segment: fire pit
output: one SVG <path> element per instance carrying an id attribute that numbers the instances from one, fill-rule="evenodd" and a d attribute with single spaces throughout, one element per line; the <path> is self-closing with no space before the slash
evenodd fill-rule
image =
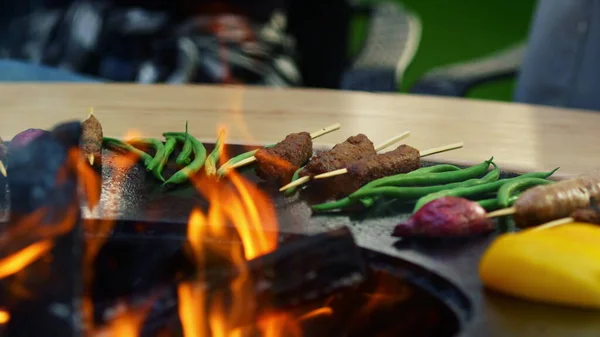
<path id="1" fill-rule="evenodd" d="M 472 309 L 468 298 L 450 281 L 426 267 L 391 256 L 369 244 L 373 240 L 390 241 L 389 234 L 357 231 L 352 225 L 357 219 L 326 218 L 315 222 L 308 220 L 307 208 L 288 199 L 273 198 L 270 189 L 256 184 L 253 174 L 233 175 L 226 180 L 195 179 L 189 187 L 176 190 L 165 190 L 146 179 L 147 172 L 130 160 L 104 150 L 101 181 L 83 167 L 72 151 L 78 142 L 76 124 L 60 126 L 46 138 L 34 141 L 8 162 L 10 191 L 0 208 L 11 212 L 5 218 L 0 265 L 0 279 L 3 295 L 0 301 L 0 331 L 8 336 L 262 336 L 266 337 L 305 336 L 455 336 L 470 318 Z M 103 193 L 97 196 L 100 181 Z M 99 202 L 92 213 L 90 207 Z"/>

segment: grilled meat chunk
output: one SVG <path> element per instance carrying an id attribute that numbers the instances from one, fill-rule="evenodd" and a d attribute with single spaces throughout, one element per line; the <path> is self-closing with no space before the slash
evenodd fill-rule
<path id="1" fill-rule="evenodd" d="M 289 134 L 284 140 L 278 143 L 273 148 L 263 148 L 257 151 L 255 155 L 257 163 L 256 171 L 258 176 L 267 181 L 275 181 L 282 185 L 289 183 L 294 173 L 301 166 L 309 160 L 312 155 L 312 140 L 310 134 L 306 132 Z"/>
<path id="2" fill-rule="evenodd" d="M 90 163 L 99 163 L 101 158 L 102 143 L 103 137 L 103 132 L 101 124 L 98 120 L 94 115 L 90 115 L 90 117 L 81 123 L 82 133 L 80 142 L 80 146 L 83 151 L 85 156 L 90 160 Z"/>
<path id="3" fill-rule="evenodd" d="M 335 180 L 335 186 L 329 186 L 332 195 L 336 197 L 340 197 L 348 195 L 367 183 L 380 178 L 401 173 L 407 173 L 420 168 L 420 151 L 407 145 L 401 145 L 392 151 L 364 158 L 347 166 L 348 173 L 334 178 L 340 178 Z"/>
<path id="4" fill-rule="evenodd" d="M 363 134 L 357 134 L 359 135 L 349 137 L 346 141 L 336 145 L 330 150 L 319 154 L 310 160 L 310 161 L 300 173 L 300 177 L 305 176 L 312 176 L 347 167 L 354 162 L 377 154 L 376 153 L 373 143 Z"/>

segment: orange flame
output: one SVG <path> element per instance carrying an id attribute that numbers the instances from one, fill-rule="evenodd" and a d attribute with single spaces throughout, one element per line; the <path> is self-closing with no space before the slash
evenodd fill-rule
<path id="1" fill-rule="evenodd" d="M 148 306 L 137 310 L 124 308 L 124 312 L 119 313 L 107 326 L 93 333 L 93 336 L 98 337 L 132 337 L 139 336 L 142 326 L 142 324 L 149 308 Z"/>
<path id="2" fill-rule="evenodd" d="M 53 243 L 50 239 L 32 244 L 16 253 L 13 254 L 1 260 L 0 261 L 0 279 L 16 273 L 38 259 L 52 248 Z"/>
<path id="3" fill-rule="evenodd" d="M 381 306 L 387 306 L 402 302 L 409 298 L 411 294 L 410 288 L 406 284 L 397 282 L 395 279 L 384 273 L 377 272 L 377 285 L 372 293 L 365 294 L 368 299 L 367 303 L 361 308 L 361 312 L 364 315 L 368 315 L 374 311 L 377 308 Z"/>
<path id="4" fill-rule="evenodd" d="M 302 321 L 311 319 L 315 317 L 325 316 L 329 316 L 333 314 L 333 309 L 330 307 L 320 307 L 305 314 L 300 317 L 299 320 Z"/>
<path id="5" fill-rule="evenodd" d="M 2 325 L 8 323 L 10 320 L 10 314 L 8 311 L 1 309 L 0 310 L 0 325 Z"/>
<path id="6" fill-rule="evenodd" d="M 178 286 L 179 314 L 185 337 L 242 337 L 248 335 L 248 325 L 255 321 L 256 301 L 254 294 L 254 287 L 247 266 L 246 261 L 274 251 L 277 247 L 278 239 L 276 212 L 271 200 L 255 186 L 236 173 L 232 171 L 227 179 L 217 180 L 205 176 L 192 179 L 193 186 L 211 203 L 207 213 L 203 213 L 200 209 L 194 209 L 190 214 L 187 233 L 188 241 L 199 271 L 195 283 L 183 283 Z M 211 253 L 224 257 L 238 270 L 237 276 L 230 283 L 227 290 L 217 292 L 213 290 L 209 296 L 203 287 L 203 271 L 207 256 Z M 290 331 L 300 330 L 293 318 L 277 313 L 263 316 L 254 328 L 264 337 L 280 337 L 285 329 L 288 337 Z"/>

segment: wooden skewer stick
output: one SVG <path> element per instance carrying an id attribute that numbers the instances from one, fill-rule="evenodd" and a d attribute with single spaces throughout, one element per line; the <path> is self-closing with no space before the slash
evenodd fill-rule
<path id="1" fill-rule="evenodd" d="M 574 219 L 570 217 L 565 218 L 557 219 L 535 227 L 527 230 L 531 231 L 536 231 L 548 229 L 566 224 L 574 222 Z M 491 212 L 486 215 L 487 218 L 493 218 L 502 216 L 511 215 L 516 213 L 515 207 L 510 207 Z"/>
<path id="2" fill-rule="evenodd" d="M 486 217 L 489 218 L 499 217 L 502 216 L 511 215 L 516 213 L 516 208 L 512 207 L 508 207 L 510 208 L 506 208 L 487 213 Z"/>
<path id="3" fill-rule="evenodd" d="M 7 171 L 5 166 L 1 160 L 0 162 L 0 174 L 1 174 L 5 177 L 7 177 Z"/>
<path id="4" fill-rule="evenodd" d="M 531 231 L 536 231 L 548 229 L 552 228 L 566 224 L 571 223 L 575 221 L 573 218 L 569 217 L 566 218 L 559 219 L 552 221 L 548 222 L 539 226 L 538 226 L 528 230 Z"/>
<path id="5" fill-rule="evenodd" d="M 401 134 L 391 138 L 387 140 L 381 144 L 374 148 L 376 152 L 377 152 L 386 148 L 406 138 L 410 135 L 410 131 L 406 131 Z M 284 186 L 279 189 L 279 191 L 285 191 L 285 190 L 299 186 L 311 180 L 312 177 L 308 176 L 305 176 L 291 182 Z"/>
<path id="6" fill-rule="evenodd" d="M 430 149 L 420 152 L 421 157 L 452 150 L 460 148 L 465 145 L 461 142 L 459 143 L 450 144 L 448 145 Z M 341 175 L 348 173 L 347 167 L 342 169 L 339 169 L 314 176 L 313 179 L 323 179 L 336 176 Z"/>
<path id="7" fill-rule="evenodd" d="M 314 132 L 310 134 L 312 140 L 313 139 L 314 139 L 322 136 L 337 130 L 341 127 L 341 124 L 337 123 L 331 125 Z M 225 168 L 226 171 L 247 165 L 255 161 L 256 157 L 253 156 L 229 166 Z"/>

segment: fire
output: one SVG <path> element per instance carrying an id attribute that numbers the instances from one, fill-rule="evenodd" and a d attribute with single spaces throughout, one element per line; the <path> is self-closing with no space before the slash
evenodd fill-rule
<path id="1" fill-rule="evenodd" d="M 275 209 L 269 198 L 255 186 L 236 173 L 232 171 L 227 179 L 216 180 L 204 177 L 193 180 L 193 184 L 210 203 L 209 210 L 205 213 L 199 209 L 192 210 L 189 218 L 187 234 L 188 242 L 199 273 L 194 281 L 180 284 L 178 288 L 179 306 L 178 310 L 185 337 L 247 337 L 252 329 L 263 337 L 300 336 L 300 332 L 290 335 L 290 331 L 299 331 L 298 322 L 281 313 L 269 314 L 259 319 L 254 328 L 248 326 L 257 321 L 255 314 L 257 304 L 254 295 L 254 287 L 247 265 L 247 261 L 271 252 L 277 248 L 278 241 L 277 222 Z M 225 289 L 209 292 L 205 289 L 204 270 L 212 253 L 225 258 L 238 273 Z"/>
<path id="2" fill-rule="evenodd" d="M 123 312 L 118 314 L 107 326 L 93 334 L 96 337 L 130 337 L 139 336 L 144 318 L 149 308 L 145 307 L 140 310 L 127 309 Z"/>
<path id="3" fill-rule="evenodd" d="M 326 307 L 321 307 L 307 313 L 302 316 L 298 319 L 302 321 L 311 319 L 315 317 L 324 316 L 329 316 L 333 314 L 333 309 L 330 307 L 324 306 Z"/>
<path id="4" fill-rule="evenodd" d="M 1 309 L 0 310 L 0 325 L 2 325 L 8 323 L 10 319 L 10 314 L 8 311 Z"/>
<path id="5" fill-rule="evenodd" d="M 16 253 L 13 254 L 1 260 L 0 261 L 0 279 L 16 273 L 38 259 L 45 254 L 53 247 L 53 243 L 50 239 L 32 244 Z"/>

